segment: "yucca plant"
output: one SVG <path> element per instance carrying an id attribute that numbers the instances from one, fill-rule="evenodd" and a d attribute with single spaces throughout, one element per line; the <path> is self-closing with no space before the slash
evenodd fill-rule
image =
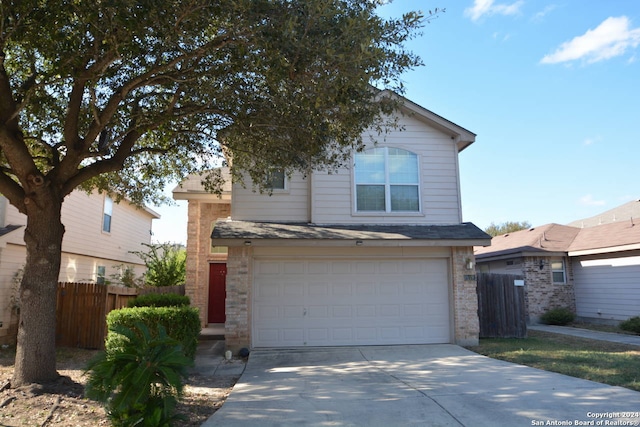
<path id="1" fill-rule="evenodd" d="M 121 334 L 126 338 L 124 344 L 116 350 L 102 352 L 88 363 L 86 371 L 89 375 L 85 391 L 87 397 L 105 404 L 110 419 L 114 426 L 132 426 L 165 427 L 180 419 L 175 413 L 175 408 L 183 389 L 183 380 L 187 375 L 187 368 L 192 362 L 183 352 L 179 342 L 167 335 L 165 328 L 159 325 L 157 337 L 153 337 L 147 327 L 141 323 L 137 323 L 134 329 L 118 326 L 111 333 Z"/>

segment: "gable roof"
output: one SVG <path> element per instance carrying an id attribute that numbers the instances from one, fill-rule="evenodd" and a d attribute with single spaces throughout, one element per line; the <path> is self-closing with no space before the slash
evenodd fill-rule
<path id="1" fill-rule="evenodd" d="M 567 252 L 570 245 L 581 230 L 578 228 L 552 223 L 541 226 L 497 236 L 492 239 L 490 247 L 476 248 L 475 255 L 478 260 L 489 258 L 509 256 L 516 254 L 523 256 L 530 255 L 548 255 L 546 256 L 558 255 Z"/>
<path id="2" fill-rule="evenodd" d="M 219 196 L 204 189 L 202 182 L 205 177 L 206 173 L 198 174 L 190 174 L 172 190 L 173 198 L 177 200 L 206 199 L 211 202 L 219 201 L 220 202 L 229 202 L 231 198 L 232 181 L 230 169 L 227 167 L 223 167 L 218 169 L 220 173 L 221 177 L 224 181 L 222 188 L 222 194 Z"/>
<path id="3" fill-rule="evenodd" d="M 596 253 L 612 252 L 616 251 L 640 249 L 640 219 L 634 221 L 630 220 L 618 222 L 580 229 L 580 231 L 569 247 L 568 252 L 570 256 L 584 255 Z"/>
<path id="4" fill-rule="evenodd" d="M 402 113 L 410 115 L 450 136 L 457 146 L 459 153 L 475 141 L 476 134 L 439 115 L 392 91 L 388 90 L 384 90 L 377 95 L 382 96 L 389 96 L 398 98 L 402 101 L 401 110 Z"/>
<path id="5" fill-rule="evenodd" d="M 640 200 L 633 200 L 624 204 L 599 214 L 588 218 L 574 221 L 567 225 L 582 228 L 586 227 L 590 227 L 622 221 L 623 222 L 633 219 L 637 219 L 640 223 Z"/>

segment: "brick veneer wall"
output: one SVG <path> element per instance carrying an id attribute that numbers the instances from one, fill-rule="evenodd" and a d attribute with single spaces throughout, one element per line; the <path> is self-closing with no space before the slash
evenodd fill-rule
<path id="1" fill-rule="evenodd" d="M 209 262 L 226 262 L 227 256 L 223 254 L 211 254 L 211 226 L 217 219 L 229 217 L 230 213 L 230 203 L 212 203 L 196 200 L 190 200 L 188 204 L 188 222 L 185 294 L 191 299 L 191 305 L 199 309 L 201 324 L 204 328 L 207 324 L 208 306 L 209 272 Z"/>
<path id="2" fill-rule="evenodd" d="M 524 257 L 523 264 L 523 271 L 525 278 L 525 303 L 528 323 L 535 323 L 539 322 L 539 317 L 550 309 L 565 307 L 571 309 L 575 314 L 575 296 L 572 266 L 567 257 L 564 257 L 566 281 L 566 284 L 554 284 L 552 280 L 551 261 L 549 257 Z M 542 261 L 542 270 L 540 267 L 540 261 Z"/>
<path id="3" fill-rule="evenodd" d="M 226 348 L 235 352 L 243 347 L 250 347 L 251 339 L 251 293 L 252 273 L 250 264 L 252 255 L 252 247 L 231 247 L 228 254 L 227 267 L 227 283 L 225 338 Z M 452 274 L 453 294 L 454 342 L 459 345 L 477 345 L 479 341 L 479 331 L 478 306 L 476 289 L 475 270 L 466 271 L 466 260 L 474 260 L 473 247 L 452 248 Z"/>
<path id="4" fill-rule="evenodd" d="M 454 337 L 455 343 L 459 345 L 478 345 L 479 341 L 479 322 L 478 313 L 477 284 L 475 273 L 475 268 L 470 271 L 466 269 L 467 260 L 475 261 L 472 247 L 454 247 L 452 250 L 452 266 Z"/>
<path id="5" fill-rule="evenodd" d="M 230 247 L 229 250 L 227 265 L 227 275 L 226 288 L 227 292 L 226 305 L 225 342 L 227 349 L 236 352 L 241 348 L 245 347 L 250 348 L 251 318 L 251 293 L 252 275 L 250 263 L 253 249 L 250 247 Z"/>

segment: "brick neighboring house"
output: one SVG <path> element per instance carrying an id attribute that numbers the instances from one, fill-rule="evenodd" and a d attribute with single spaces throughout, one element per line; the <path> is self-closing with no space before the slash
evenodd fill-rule
<path id="1" fill-rule="evenodd" d="M 570 245 L 580 231 L 578 228 L 555 224 L 549 224 L 493 237 L 490 247 L 475 248 L 476 267 L 479 272 L 521 275 L 525 280 L 525 304 L 528 321 L 537 322 L 539 317 L 551 308 L 567 307 L 575 312 L 575 298 L 573 273 L 567 251 Z"/>
<path id="2" fill-rule="evenodd" d="M 476 248 L 475 253 L 478 271 L 501 274 L 515 274 L 525 276 L 525 302 L 529 322 L 535 323 L 543 313 L 552 308 L 567 307 L 574 311 L 579 319 L 589 322 L 614 324 L 640 314 L 640 201 L 632 201 L 599 215 L 574 222 L 568 225 L 551 224 L 494 237 L 490 247 Z"/>
<path id="3" fill-rule="evenodd" d="M 307 176 L 275 174 L 272 194 L 261 194 L 249 185 L 234 184 L 218 196 L 204 192 L 197 177 L 190 177 L 174 191 L 174 198 L 189 200 L 186 293 L 200 310 L 202 325 L 224 323 L 226 346 L 233 351 L 240 348 L 439 343 L 474 344 L 478 342 L 477 295 L 473 264 L 473 246 L 489 244 L 490 237 L 472 224 L 462 222 L 458 154 L 476 140 L 473 133 L 403 98 L 404 104 L 399 119 L 404 131 L 395 131 L 353 158 L 353 165 L 331 173 L 315 171 Z"/>

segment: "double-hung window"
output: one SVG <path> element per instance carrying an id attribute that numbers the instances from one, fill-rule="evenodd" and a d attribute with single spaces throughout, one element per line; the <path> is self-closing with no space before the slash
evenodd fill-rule
<path id="1" fill-rule="evenodd" d="M 561 259 L 551 260 L 551 265 L 552 277 L 553 283 L 558 284 L 566 284 L 566 276 L 564 260 Z"/>
<path id="2" fill-rule="evenodd" d="M 371 149 L 355 154 L 355 172 L 356 212 L 420 212 L 420 199 L 418 157 L 415 153 L 398 148 L 381 147 Z"/>
<path id="3" fill-rule="evenodd" d="M 111 222 L 113 211 L 113 200 L 109 196 L 105 196 L 104 200 L 103 215 L 103 225 L 102 230 L 107 233 L 111 232 Z"/>

